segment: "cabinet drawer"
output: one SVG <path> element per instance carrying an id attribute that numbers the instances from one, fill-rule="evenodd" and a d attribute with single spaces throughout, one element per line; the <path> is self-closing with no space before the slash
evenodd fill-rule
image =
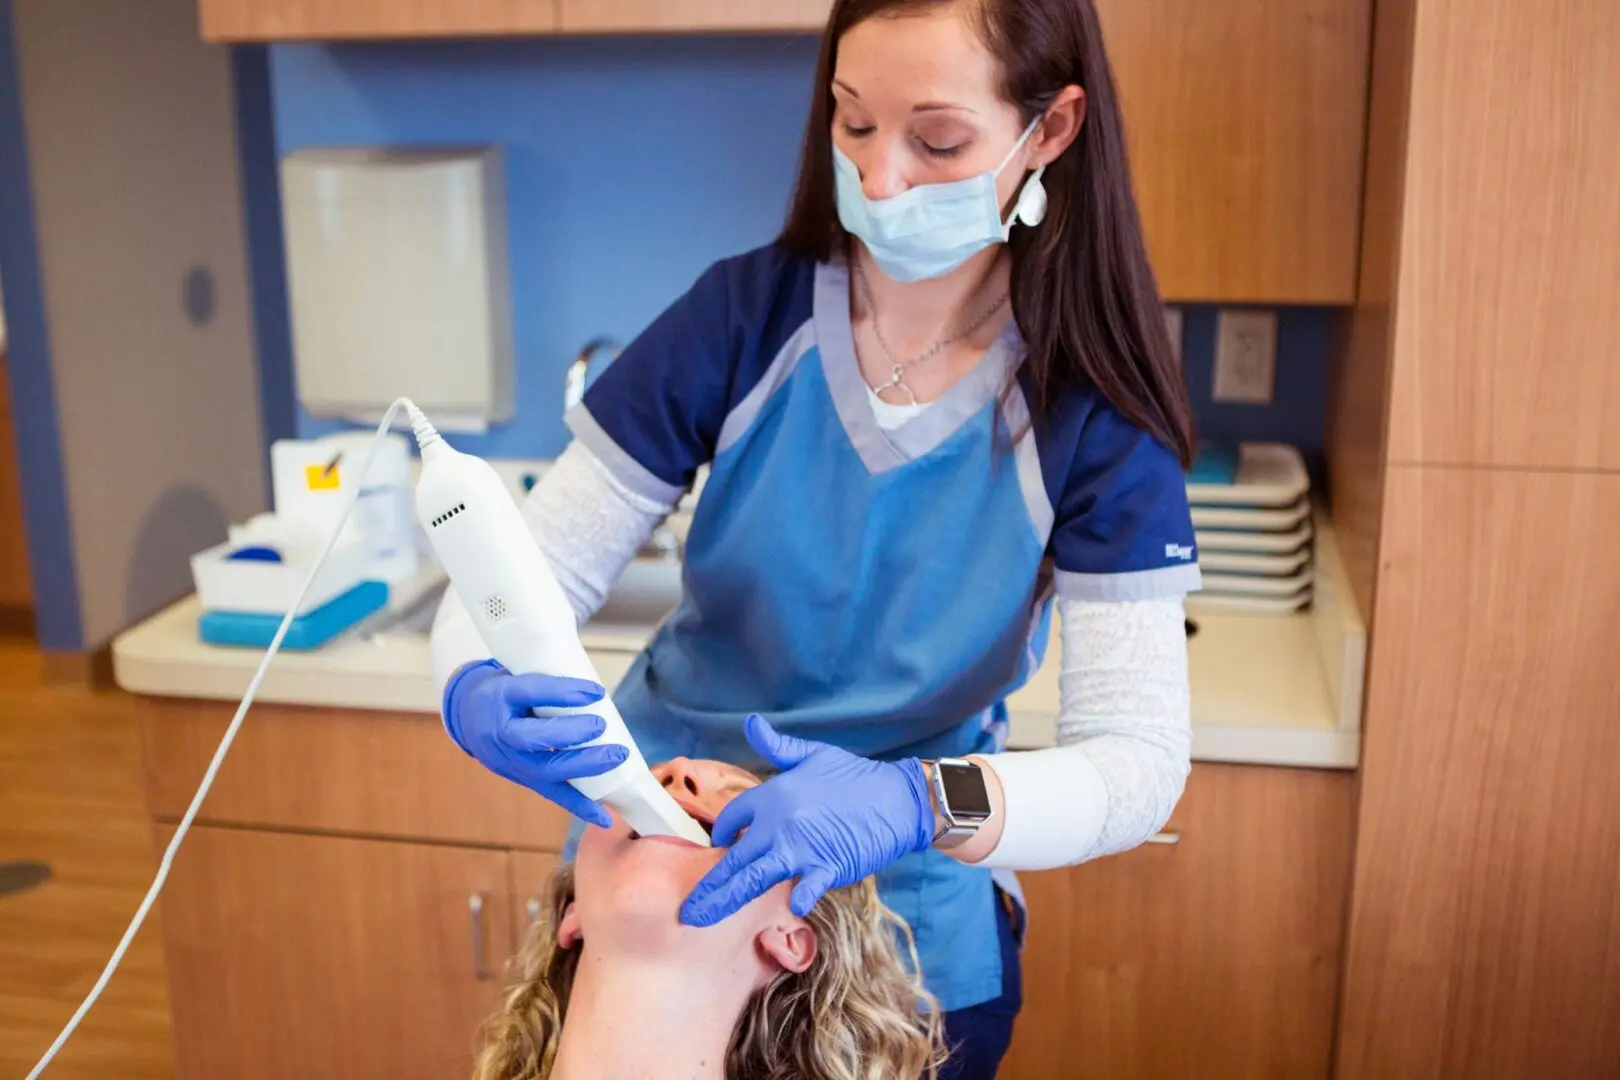
<path id="1" fill-rule="evenodd" d="M 266 704 L 256 706 L 246 719 L 199 815 L 202 821 L 557 851 L 562 847 L 570 818 L 550 802 L 493 774 L 463 753 L 444 733 L 440 720 L 433 715 L 302 708 Z M 141 712 L 148 807 L 155 819 L 172 821 L 182 816 L 229 721 L 232 707 L 218 702 L 143 699 Z"/>

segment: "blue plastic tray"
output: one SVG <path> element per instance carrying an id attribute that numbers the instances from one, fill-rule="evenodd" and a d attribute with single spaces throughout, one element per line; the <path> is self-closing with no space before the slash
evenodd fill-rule
<path id="1" fill-rule="evenodd" d="M 389 587 L 385 582 L 368 580 L 360 583 L 321 606 L 292 621 L 280 648 L 285 651 L 310 651 L 318 648 L 388 603 Z M 284 616 L 238 611 L 206 611 L 198 619 L 199 639 L 213 645 L 268 648 Z"/>

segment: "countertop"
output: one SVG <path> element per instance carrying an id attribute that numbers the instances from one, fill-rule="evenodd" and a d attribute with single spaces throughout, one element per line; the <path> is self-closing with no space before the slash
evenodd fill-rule
<path id="1" fill-rule="evenodd" d="M 1195 760 L 1354 769 L 1359 756 L 1359 722 L 1365 637 L 1327 522 L 1318 518 L 1316 598 L 1311 610 L 1288 616 L 1194 614 L 1198 630 L 1188 641 Z M 314 706 L 436 713 L 439 706 L 425 638 L 404 636 L 367 640 L 353 632 L 317 651 L 276 656 L 256 700 Z M 115 679 L 122 689 L 144 695 L 238 701 L 259 665 L 261 651 L 211 646 L 197 640 L 198 600 L 188 596 L 119 636 L 113 646 Z M 1052 746 L 1059 706 L 1057 626 L 1044 664 L 1027 685 L 1009 699 L 1011 750 Z M 593 621 L 580 634 L 605 686 L 615 687 L 656 627 Z"/>

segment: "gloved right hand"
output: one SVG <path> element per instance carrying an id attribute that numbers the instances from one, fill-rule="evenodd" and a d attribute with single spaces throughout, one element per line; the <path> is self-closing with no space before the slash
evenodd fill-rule
<path id="1" fill-rule="evenodd" d="M 612 821 L 606 810 L 566 781 L 605 773 L 624 761 L 629 751 L 621 745 L 577 746 L 602 734 L 606 727 L 603 718 L 588 713 L 536 718 L 531 711 L 536 708 L 579 708 L 600 700 L 606 692 L 602 686 L 588 681 L 534 674 L 513 675 L 492 659 L 465 665 L 452 676 L 445 690 L 443 711 L 449 736 L 465 751 L 491 771 L 540 794 L 588 823 L 610 828 Z"/>

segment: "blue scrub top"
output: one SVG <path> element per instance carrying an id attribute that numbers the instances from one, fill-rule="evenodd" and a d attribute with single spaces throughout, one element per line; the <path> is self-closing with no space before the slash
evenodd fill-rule
<path id="1" fill-rule="evenodd" d="M 1183 472 L 1173 452 L 1125 418 L 1091 387 L 1064 391 L 1044 418 L 1032 423 L 1022 339 L 1012 325 L 972 370 L 929 408 L 891 432 L 878 427 L 854 350 L 846 266 L 809 263 L 772 245 L 716 264 L 597 378 L 567 419 L 574 433 L 630 489 L 670 502 L 689 488 L 700 465 L 710 470 L 691 524 L 683 565 L 683 599 L 615 692 L 615 701 L 650 763 L 680 755 L 718 759 L 765 771 L 741 732 L 747 714 L 759 711 L 780 730 L 880 760 L 999 752 L 1007 736 L 1005 698 L 1025 682 L 1044 656 L 1053 596 L 1117 601 L 1182 595 L 1199 587 L 1199 573 Z M 948 1011 L 993 999 L 1002 991 L 991 873 L 931 851 L 906 857 L 878 876 L 883 898 L 913 927 L 927 985 Z"/>

